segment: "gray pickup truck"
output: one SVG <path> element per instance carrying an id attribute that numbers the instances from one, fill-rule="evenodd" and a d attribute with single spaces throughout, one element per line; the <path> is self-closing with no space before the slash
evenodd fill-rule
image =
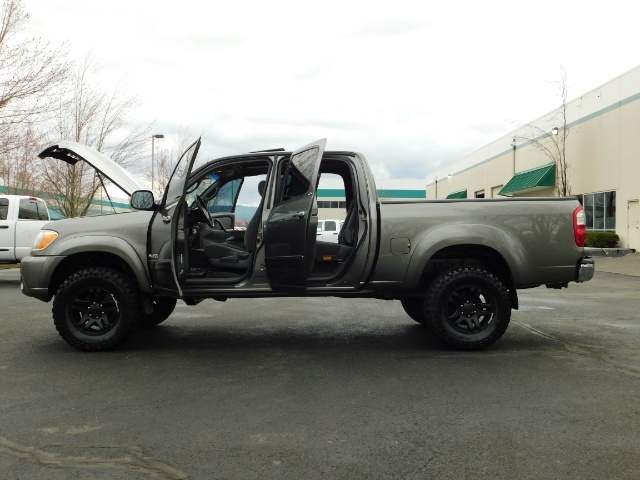
<path id="1" fill-rule="evenodd" d="M 95 150 L 74 142 L 62 141 L 46 149 L 39 155 L 72 163 L 84 160 L 129 195 L 135 212 L 61 220 L 44 227 L 36 239 L 31 253 L 21 264 L 22 292 L 47 302 L 53 298 L 53 321 L 62 338 L 77 349 L 96 351 L 118 347 L 136 328 L 155 326 L 170 316 L 179 298 L 190 306 L 209 298 L 222 301 L 232 298 L 289 296 L 330 296 L 400 300 L 406 314 L 426 327 L 431 335 L 450 346 L 471 351 L 496 343 L 507 329 L 513 308 L 518 309 L 517 290 L 544 285 L 553 289 L 592 279 L 595 263 L 584 254 L 585 217 L 577 198 L 382 201 L 377 197 L 374 179 L 364 155 L 347 151 L 326 151 L 323 139 L 291 152 L 275 149 L 216 159 L 194 170 L 194 163 L 200 144 L 199 139 L 183 154 L 160 200 L 153 197 L 132 175 Z M 317 186 L 322 175 L 344 182 L 345 218 L 337 243 L 316 241 L 316 226 L 318 221 Z M 236 207 L 254 198 L 255 213 L 244 228 L 236 228 Z"/>

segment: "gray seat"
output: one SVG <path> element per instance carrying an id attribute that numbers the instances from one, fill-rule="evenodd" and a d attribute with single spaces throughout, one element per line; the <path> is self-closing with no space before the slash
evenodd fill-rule
<path id="1" fill-rule="evenodd" d="M 249 222 L 242 238 L 230 237 L 221 242 L 205 242 L 204 249 L 205 256 L 209 265 L 216 267 L 243 270 L 248 270 L 251 266 L 252 254 L 255 248 L 257 240 L 257 234 L 264 201 L 264 191 L 266 183 L 263 179 L 258 185 L 258 191 L 261 197 L 261 200 L 254 215 Z"/>

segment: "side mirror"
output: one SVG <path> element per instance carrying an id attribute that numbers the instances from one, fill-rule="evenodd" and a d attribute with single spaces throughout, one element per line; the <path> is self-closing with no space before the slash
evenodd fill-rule
<path id="1" fill-rule="evenodd" d="M 154 210 L 155 206 L 155 202 L 153 192 L 146 190 L 137 190 L 131 195 L 130 204 L 134 209 L 141 210 Z"/>

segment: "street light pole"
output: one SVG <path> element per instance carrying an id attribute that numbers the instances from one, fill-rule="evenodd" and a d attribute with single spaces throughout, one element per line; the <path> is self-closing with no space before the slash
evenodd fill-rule
<path id="1" fill-rule="evenodd" d="M 153 134 L 151 137 L 152 144 L 151 161 L 151 190 L 154 191 L 154 176 L 155 178 L 154 172 L 155 166 L 154 168 L 155 163 L 154 159 L 155 153 L 155 145 L 154 143 L 155 139 L 160 139 L 164 138 L 164 134 Z"/>
<path id="2" fill-rule="evenodd" d="M 515 176 L 516 172 L 516 146 L 517 146 L 516 142 L 516 138 L 514 137 L 512 140 L 511 144 L 513 152 L 513 162 L 512 160 L 513 166 L 513 176 Z"/>
<path id="3" fill-rule="evenodd" d="M 438 181 L 437 177 L 435 177 L 435 199 L 439 198 L 438 197 L 437 189 Z"/>

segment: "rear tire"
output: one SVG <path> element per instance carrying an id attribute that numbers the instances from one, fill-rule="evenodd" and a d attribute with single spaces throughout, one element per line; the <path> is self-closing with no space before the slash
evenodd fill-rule
<path id="1" fill-rule="evenodd" d="M 89 267 L 75 272 L 64 281 L 56 293 L 52 309 L 54 324 L 61 337 L 73 347 L 86 351 L 101 351 L 113 349 L 123 343 L 131 334 L 136 320 L 142 316 L 141 300 L 137 285 L 130 277 L 119 271 L 104 267 Z"/>
<path id="2" fill-rule="evenodd" d="M 427 323 L 430 329 L 439 340 L 448 345 L 462 350 L 479 350 L 495 343 L 505 332 L 510 321 L 511 309 L 508 291 L 500 280 L 487 270 L 477 267 L 463 267 L 450 270 L 437 277 L 428 288 L 426 298 Z"/>
<path id="3" fill-rule="evenodd" d="M 147 328 L 156 326 L 168 318 L 174 310 L 177 302 L 177 299 L 169 297 L 154 297 L 153 302 L 154 305 L 152 313 L 143 315 L 138 322 L 139 327 Z"/>
<path id="4" fill-rule="evenodd" d="M 401 303 L 403 308 L 407 315 L 415 321 L 424 325 L 426 324 L 426 315 L 424 301 L 423 297 L 410 297 L 401 299 Z"/>

